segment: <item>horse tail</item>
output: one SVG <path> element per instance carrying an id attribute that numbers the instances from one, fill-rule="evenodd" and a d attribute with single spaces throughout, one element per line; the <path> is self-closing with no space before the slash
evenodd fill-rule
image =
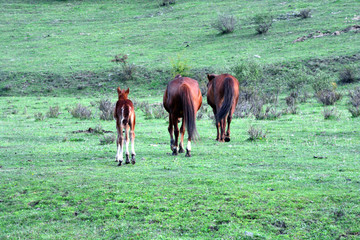
<path id="1" fill-rule="evenodd" d="M 224 100 L 222 105 L 220 109 L 216 115 L 216 121 L 218 122 L 225 118 L 228 113 L 230 112 L 234 98 L 235 95 L 234 90 L 234 82 L 231 77 L 226 77 L 224 81 Z"/>
<path id="2" fill-rule="evenodd" d="M 190 88 L 186 85 L 182 85 L 180 88 L 181 98 L 183 110 L 183 120 L 185 123 L 186 128 L 188 132 L 188 135 L 190 139 L 195 140 L 198 138 L 198 135 L 196 127 L 196 112 L 192 97 Z"/>

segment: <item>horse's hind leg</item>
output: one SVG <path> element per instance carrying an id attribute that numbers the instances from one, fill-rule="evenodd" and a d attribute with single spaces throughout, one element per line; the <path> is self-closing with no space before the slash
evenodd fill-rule
<path id="1" fill-rule="evenodd" d="M 179 153 L 183 153 L 185 152 L 184 149 L 184 142 L 183 144 L 184 140 L 185 128 L 184 122 L 183 120 L 180 130 L 180 135 L 181 133 L 180 140 L 179 149 Z"/>
<path id="2" fill-rule="evenodd" d="M 116 128 L 117 126 L 117 148 L 116 161 L 119 162 L 118 166 L 121 166 L 123 159 L 123 136 L 121 123 L 120 125 L 117 119 Z"/>
<path id="3" fill-rule="evenodd" d="M 188 138 L 188 141 L 186 149 L 186 153 L 185 157 L 191 157 L 191 140 L 192 139 Z"/>
<path id="4" fill-rule="evenodd" d="M 173 152 L 173 150 L 175 142 L 173 138 L 173 127 L 172 116 L 169 112 L 169 124 L 168 129 L 170 137 L 170 147 Z"/>
<path id="5" fill-rule="evenodd" d="M 227 130 L 225 136 L 225 142 L 229 142 L 230 140 L 230 126 L 232 119 L 232 114 L 229 114 L 227 120 Z"/>
<path id="6" fill-rule="evenodd" d="M 126 150 L 125 154 L 126 158 L 125 164 L 129 164 L 130 163 L 129 156 L 129 134 L 130 126 L 127 124 L 125 127 L 125 142 Z"/>
<path id="7" fill-rule="evenodd" d="M 177 150 L 178 143 L 179 133 L 178 122 L 178 118 L 173 116 L 172 121 L 174 129 L 175 141 L 174 145 L 173 146 L 173 150 L 172 148 L 173 152 L 172 155 L 177 155 L 178 153 L 178 148 Z"/>
<path id="8" fill-rule="evenodd" d="M 134 147 L 135 133 L 134 131 L 135 125 L 132 120 L 130 131 L 131 149 L 132 147 L 131 154 L 131 163 L 134 164 L 136 163 L 135 157 L 136 155 Z"/>

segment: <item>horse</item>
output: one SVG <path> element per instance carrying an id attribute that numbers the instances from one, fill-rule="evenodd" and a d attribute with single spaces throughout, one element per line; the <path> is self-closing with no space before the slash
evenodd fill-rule
<path id="1" fill-rule="evenodd" d="M 135 156 L 134 144 L 135 136 L 135 112 L 134 107 L 132 101 L 128 99 L 129 89 L 125 90 L 125 89 L 121 90 L 119 86 L 117 89 L 118 95 L 118 100 L 115 107 L 114 113 L 114 117 L 116 121 L 117 135 L 117 147 L 116 162 L 119 162 L 117 166 L 122 166 L 123 156 L 123 144 L 125 141 L 126 151 L 125 153 L 126 157 L 125 165 L 130 163 L 129 158 L 129 133 L 130 131 L 131 151 L 131 163 L 134 164 L 136 163 Z M 125 140 L 123 137 L 123 128 L 125 131 Z"/>
<path id="2" fill-rule="evenodd" d="M 186 157 L 191 157 L 191 139 L 195 140 L 198 135 L 196 127 L 196 114 L 202 104 L 202 95 L 197 81 L 193 79 L 179 75 L 177 75 L 173 80 L 169 82 L 165 91 L 163 98 L 163 105 L 165 109 L 169 114 L 169 124 L 168 129 L 170 136 L 170 147 L 172 151 L 172 155 L 176 155 L 184 152 L 184 145 L 183 143 L 185 131 L 185 126 L 188 132 L 188 140 L 186 150 Z M 180 141 L 179 150 L 178 149 L 178 142 L 179 132 L 178 123 L 182 117 L 182 124 L 180 128 L 181 137 Z M 173 132 L 175 136 L 175 141 L 173 137 Z"/>
<path id="3" fill-rule="evenodd" d="M 223 74 L 219 75 L 211 74 L 206 74 L 209 81 L 207 85 L 208 89 L 207 94 L 207 100 L 208 104 L 212 107 L 213 111 L 216 121 L 217 134 L 216 141 L 223 142 L 230 142 L 230 125 L 232 120 L 232 116 L 235 110 L 238 101 L 239 95 L 239 83 L 236 78 L 229 74 Z M 225 134 L 226 121 L 228 126 Z M 219 127 L 221 132 L 219 134 Z"/>

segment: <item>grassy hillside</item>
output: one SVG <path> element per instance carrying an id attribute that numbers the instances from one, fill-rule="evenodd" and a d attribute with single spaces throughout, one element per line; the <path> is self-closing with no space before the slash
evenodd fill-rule
<path id="1" fill-rule="evenodd" d="M 308 40 L 304 42 L 292 43 L 296 38 L 318 31 L 339 31 L 360 22 L 353 19 L 358 13 L 358 0 L 339 1 L 281 1 L 277 0 L 265 1 L 200 1 L 180 0 L 170 7 L 160 7 L 157 1 L 20 1 L 1 1 L 0 20 L 1 29 L 0 40 L 3 46 L 0 50 L 0 68 L 4 71 L 65 73 L 81 71 L 92 71 L 97 72 L 111 69 L 115 65 L 109 61 L 118 53 L 129 54 L 130 61 L 147 68 L 160 68 L 165 69 L 170 67 L 170 59 L 179 54 L 188 60 L 190 65 L 195 68 L 206 67 L 223 68 L 241 60 L 260 56 L 260 61 L 267 64 L 333 56 L 351 55 L 360 52 L 360 39 L 355 33 L 349 33 Z M 239 27 L 233 34 L 221 35 L 210 26 L 217 18 L 219 13 L 229 13 L 239 18 Z M 253 18 L 256 14 L 270 12 L 274 15 L 275 21 L 271 30 L 266 35 L 256 35 Z M 302 19 L 291 15 L 307 8 L 312 10 L 312 18 Z"/>

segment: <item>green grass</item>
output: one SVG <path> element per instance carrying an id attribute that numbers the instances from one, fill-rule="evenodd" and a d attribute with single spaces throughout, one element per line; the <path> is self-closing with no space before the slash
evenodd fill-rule
<path id="1" fill-rule="evenodd" d="M 340 119 L 324 120 L 323 107 L 313 98 L 299 105 L 298 115 L 284 115 L 275 120 L 256 120 L 252 117 L 232 120 L 231 143 L 217 143 L 214 123 L 207 117 L 196 122 L 201 139 L 192 145 L 192 158 L 171 155 L 166 119 L 149 119 L 138 107 L 135 145 L 137 164 L 118 167 L 115 162 L 116 144 L 100 144 L 103 134 L 80 132 L 100 125 L 106 131 L 116 132 L 114 121 L 99 120 L 98 100 L 108 98 L 116 100 L 116 87 L 130 87 L 130 98 L 139 102 L 160 103 L 165 86 L 171 77 L 171 61 L 178 57 L 191 66 L 190 75 L 206 86 L 206 73 L 231 72 L 231 66 L 253 59 L 265 67 L 260 89 L 264 93 L 280 89 L 280 108 L 285 106 L 288 82 L 297 79 L 284 79 L 287 71 L 295 70 L 291 76 L 302 78 L 308 73 L 311 80 L 301 89 L 312 94 L 311 86 L 321 76 L 334 82 L 338 81 L 339 70 L 351 63 L 357 73 L 360 60 L 360 40 L 358 33 L 352 32 L 292 43 L 299 37 L 318 31 L 337 31 L 360 22 L 353 17 L 358 15 L 358 0 L 316 1 L 233 1 L 178 0 L 172 7 L 159 7 L 158 1 L 138 0 L 81 1 L 69 0 L 20 0 L 8 1 L 0 0 L 0 69 L 0 239 L 258 239 L 358 239 L 360 235 L 359 178 L 358 170 L 360 151 L 359 118 L 352 118 L 347 109 L 348 95 L 335 104 Z M 240 27 L 230 34 L 220 35 L 211 26 L 219 14 L 229 12 L 239 19 Z M 139 67 L 135 79 L 124 81 L 117 65 L 109 61 L 117 54 L 129 54 L 129 62 Z M 269 10 L 277 19 L 267 34 L 257 36 L 252 18 Z M 73 118 L 68 111 L 78 103 L 92 109 L 95 118 L 84 120 Z M 268 132 L 265 139 L 250 142 L 247 132 L 250 126 L 259 127 Z M 283 16 L 307 8 L 312 9 L 312 17 L 307 19 L 293 18 L 278 20 Z M 36 119 L 36 114 L 41 113 L 45 116 L 50 107 L 59 106 L 61 113 L 58 118 Z M 339 85 L 338 90 L 344 94 L 359 84 Z"/>
<path id="2" fill-rule="evenodd" d="M 175 157 L 170 155 L 169 139 L 166 120 L 157 119 L 145 120 L 142 112 L 137 108 L 136 142 L 137 164 L 118 167 L 115 162 L 116 144 L 100 145 L 101 134 L 73 133 L 101 124 L 104 130 L 115 132 L 115 121 L 100 121 L 98 116 L 89 120 L 79 120 L 74 118 L 64 109 L 79 102 L 97 111 L 89 104 L 99 99 L 12 97 L 4 97 L 0 99 L 1 107 L 0 123 L 1 127 L 0 155 L 1 189 L 0 238 L 45 239 L 76 238 L 80 239 L 111 238 L 125 239 L 168 238 L 245 238 L 245 231 L 253 234 L 255 239 L 333 239 L 338 237 L 357 238 L 360 233 L 358 218 L 360 214 L 358 189 L 360 182 L 358 171 L 360 138 L 359 133 L 359 118 L 351 118 L 345 107 L 346 99 L 337 105 L 341 115 L 340 120 L 324 120 L 321 112 L 323 107 L 314 100 L 300 106 L 300 114 L 283 116 L 277 120 L 267 120 L 257 121 L 252 118 L 235 119 L 232 124 L 232 140 L 229 144 L 214 142 L 216 131 L 211 120 L 197 120 L 197 126 L 201 139 L 193 145 L 192 158 L 185 158 L 182 154 Z M 266 139 L 253 142 L 247 140 L 250 125 L 259 126 L 268 131 Z M 49 106 L 59 105 L 61 114 L 58 118 L 47 118 L 42 121 L 35 121 L 33 114 L 37 112 L 47 113 Z M 159 96 L 149 101 L 161 101 Z M 18 110 L 16 114 L 12 114 L 14 108 Z"/>

